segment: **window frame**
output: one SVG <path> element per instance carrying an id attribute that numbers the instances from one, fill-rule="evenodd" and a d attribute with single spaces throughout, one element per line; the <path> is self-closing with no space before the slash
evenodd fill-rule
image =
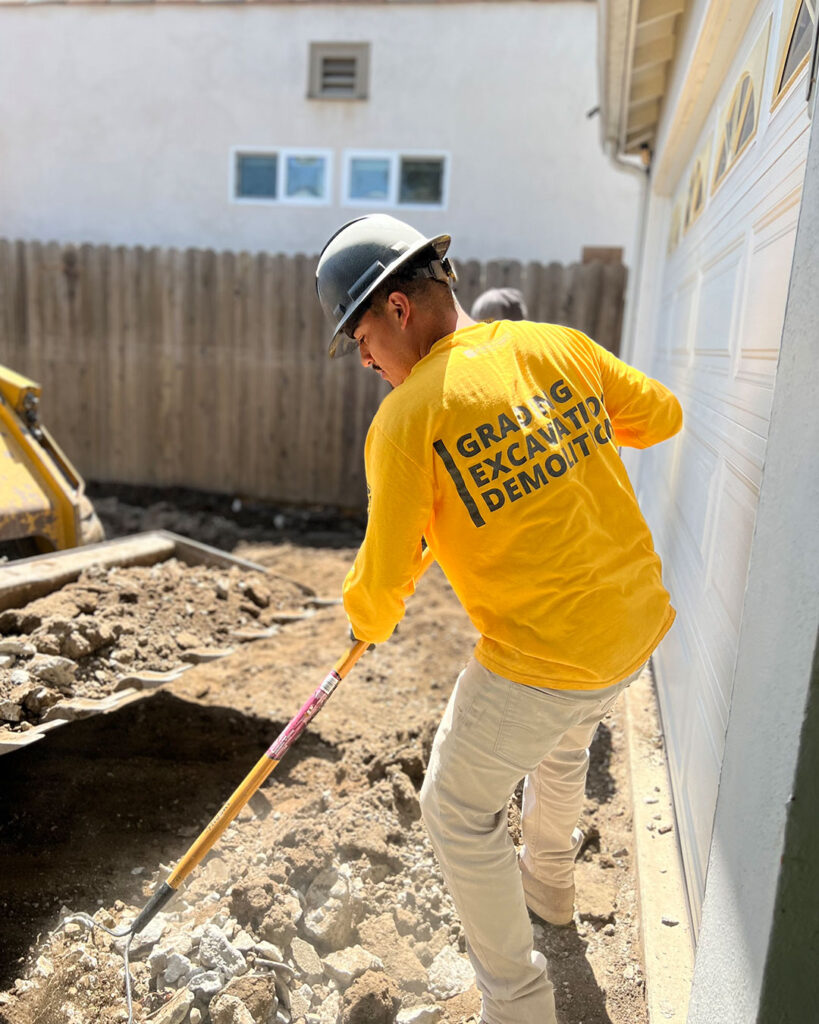
<path id="1" fill-rule="evenodd" d="M 341 205 L 348 207 L 364 207 L 381 210 L 395 208 L 403 210 L 442 210 L 448 207 L 451 160 L 449 152 L 438 150 L 368 150 L 355 148 L 344 150 L 342 162 L 341 187 Z M 441 201 L 436 203 L 408 203 L 399 201 L 401 163 L 402 159 L 415 160 L 440 160 L 442 164 L 441 187 Z M 368 159 L 383 159 L 389 161 L 388 196 L 382 200 L 352 198 L 350 194 L 352 161 L 359 158 Z"/>
<path id="2" fill-rule="evenodd" d="M 289 147 L 249 146 L 234 146 L 230 147 L 228 189 L 230 202 L 237 205 L 294 206 L 325 206 L 331 204 L 333 185 L 333 151 L 329 149 L 309 147 Z M 258 196 L 241 196 L 237 194 L 238 180 L 238 160 L 240 156 L 277 156 L 276 197 Z M 325 160 L 325 170 L 324 193 L 320 197 L 286 196 L 287 159 L 291 157 L 319 157 Z"/>
<path id="3" fill-rule="evenodd" d="M 678 199 L 674 204 L 672 210 L 666 255 L 671 256 L 678 246 L 682 235 L 682 224 L 684 212 L 682 200 Z"/>
<path id="4" fill-rule="evenodd" d="M 707 186 L 709 165 L 705 155 L 701 153 L 695 159 L 688 177 L 688 182 L 683 205 L 681 237 L 688 233 L 705 209 L 708 192 Z M 702 189 L 701 190 L 702 200 L 699 208 L 695 210 L 692 204 L 690 220 L 688 217 L 689 209 L 689 203 L 695 190 L 696 178 L 698 171 L 701 178 Z"/>
<path id="5" fill-rule="evenodd" d="M 713 141 L 710 135 L 707 142 L 702 146 L 692 162 L 686 179 L 687 183 L 683 195 L 679 196 L 681 204 L 681 220 L 680 243 L 702 214 L 709 202 L 711 194 L 708 185 L 710 179 Z M 689 200 L 696 190 L 696 179 L 698 172 L 701 176 L 702 190 L 701 204 L 697 210 L 692 209 L 690 219 L 687 219 Z"/>
<path id="6" fill-rule="evenodd" d="M 744 68 L 731 95 L 730 100 L 722 115 L 711 185 L 711 194 L 715 193 L 737 162 L 753 141 L 757 134 L 760 110 L 760 106 L 753 75 L 750 70 Z M 750 82 L 750 96 L 755 103 L 753 128 L 749 136 L 738 148 L 734 148 L 738 143 L 747 110 L 747 102 L 744 110 L 739 111 L 735 126 L 735 138 L 729 141 L 726 165 L 721 175 L 718 176 L 719 162 L 735 102 L 738 104 L 743 84 L 746 80 Z"/>
<path id="7" fill-rule="evenodd" d="M 789 93 L 804 69 L 809 63 L 811 58 L 813 37 L 815 38 L 817 18 L 817 0 L 796 0 L 791 16 L 787 31 L 780 40 L 780 54 L 777 63 L 777 70 L 773 82 L 773 92 L 770 110 L 773 111 L 784 99 Z M 807 4 L 809 15 L 812 13 L 813 32 L 811 42 L 807 52 L 786 82 L 783 82 L 780 89 L 779 84 L 783 74 L 803 2 Z"/>
<path id="8" fill-rule="evenodd" d="M 309 44 L 308 59 L 307 99 L 337 102 L 361 101 L 369 98 L 370 57 L 370 43 L 361 41 L 323 42 L 311 41 Z M 325 57 L 336 58 L 354 58 L 356 62 L 355 84 L 351 93 L 330 93 L 322 91 L 322 62 Z"/>

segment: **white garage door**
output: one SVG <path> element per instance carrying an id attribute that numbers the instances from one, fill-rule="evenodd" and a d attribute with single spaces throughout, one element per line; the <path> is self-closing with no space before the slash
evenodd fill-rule
<path id="1" fill-rule="evenodd" d="M 795 31 L 798 1 L 762 5 L 725 76 L 725 84 L 676 193 L 666 246 L 653 256 L 665 264 L 652 373 L 675 390 L 685 408 L 685 430 L 671 443 L 644 454 L 639 483 L 640 499 L 655 536 L 678 615 L 677 623 L 654 657 L 692 916 L 696 930 L 702 901 L 751 544 L 763 465 L 808 140 L 804 68 L 787 65 L 787 36 Z M 773 101 L 786 70 L 791 84 Z"/>

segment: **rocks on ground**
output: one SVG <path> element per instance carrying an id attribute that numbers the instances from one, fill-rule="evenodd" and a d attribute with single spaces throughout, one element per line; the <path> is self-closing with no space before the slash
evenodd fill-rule
<path id="1" fill-rule="evenodd" d="M 251 815 L 227 828 L 223 845 L 212 852 L 189 885 L 132 940 L 130 957 L 139 1012 L 162 1024 L 395 1024 L 434 1024 L 443 1017 L 442 1003 L 474 985 L 473 969 L 459 947 L 460 929 L 419 820 L 405 825 L 406 787 L 414 792 L 414 782 L 404 774 L 405 785 L 394 783 L 398 766 L 373 783 L 362 768 L 359 785 L 349 785 L 356 773 L 340 772 L 347 788 L 333 794 L 333 814 L 316 815 L 321 803 L 307 802 L 292 814 Z M 112 1006 L 121 997 L 120 958 L 124 943 L 97 932 L 92 940 L 106 969 Z M 42 956 L 51 963 L 92 944 L 87 932 L 73 924 L 57 934 Z M 257 854 L 249 864 L 243 856 L 242 835 L 254 828 L 270 853 Z M 111 916 L 102 910 L 97 919 L 119 927 L 133 919 L 139 908 L 118 905 Z M 65 1020 L 83 1009 L 79 993 L 68 987 L 61 1008 Z M 421 746 L 423 729 L 413 735 L 403 734 L 404 747 Z M 161 877 L 157 871 L 150 882 L 152 888 Z"/>
<path id="2" fill-rule="evenodd" d="M 85 711 L 82 699 L 100 699 L 124 687 L 149 685 L 152 673 L 160 675 L 220 653 L 247 633 L 276 627 L 284 615 L 300 617 L 309 589 L 280 576 L 242 570 L 187 565 L 172 558 L 154 566 L 113 567 L 91 566 L 74 582 L 21 608 L 0 612 L 0 732 L 24 731 L 40 722 L 62 717 L 71 720 Z"/>

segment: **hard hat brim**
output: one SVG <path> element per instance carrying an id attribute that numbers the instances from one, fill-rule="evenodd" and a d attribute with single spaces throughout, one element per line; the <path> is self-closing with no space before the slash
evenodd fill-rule
<path id="1" fill-rule="evenodd" d="M 358 342 L 344 331 L 346 327 L 377 288 L 411 259 L 428 247 L 433 248 L 438 259 L 443 259 L 451 243 L 451 235 L 442 234 L 429 239 L 423 239 L 411 246 L 393 262 L 367 287 L 346 312 L 336 327 L 329 344 L 329 357 L 333 358 L 347 354 L 357 348 Z"/>

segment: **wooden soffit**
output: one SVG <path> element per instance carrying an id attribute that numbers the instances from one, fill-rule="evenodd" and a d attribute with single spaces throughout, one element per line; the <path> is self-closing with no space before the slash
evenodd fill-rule
<path id="1" fill-rule="evenodd" d="M 598 56 L 602 89 L 601 120 L 604 146 L 622 155 L 639 155 L 644 145 L 653 150 L 660 117 L 670 78 L 670 68 L 675 55 L 678 26 L 687 0 L 600 0 Z"/>

